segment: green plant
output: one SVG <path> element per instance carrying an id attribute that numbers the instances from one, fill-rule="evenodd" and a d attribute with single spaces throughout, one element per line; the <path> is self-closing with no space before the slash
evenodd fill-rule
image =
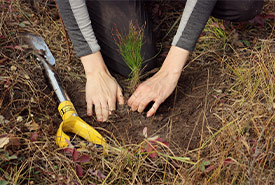
<path id="1" fill-rule="evenodd" d="M 141 55 L 142 40 L 143 40 L 144 27 L 139 27 L 138 25 L 134 25 L 132 21 L 131 21 L 129 25 L 129 32 L 125 34 L 121 34 L 116 27 L 115 33 L 116 31 L 114 38 L 119 49 L 119 51 L 124 61 L 128 66 L 131 70 L 131 72 L 129 76 L 130 83 L 129 87 L 132 92 L 135 89 L 139 82 L 140 78 L 141 65 L 143 60 L 143 58 Z"/>

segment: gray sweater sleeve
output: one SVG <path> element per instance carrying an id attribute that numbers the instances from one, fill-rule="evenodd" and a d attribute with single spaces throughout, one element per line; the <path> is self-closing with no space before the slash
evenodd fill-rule
<path id="1" fill-rule="evenodd" d="M 85 1 L 86 0 L 57 0 L 58 7 L 63 21 L 67 29 L 69 35 L 73 43 L 77 56 L 80 57 L 88 55 L 100 50 L 100 46 L 98 44 L 92 28 L 91 22 Z"/>
<path id="2" fill-rule="evenodd" d="M 172 45 L 175 46 L 185 49 L 189 51 L 193 51 L 195 47 L 197 41 L 206 23 L 209 18 L 214 7 L 217 1 L 218 0 L 187 0 L 182 17 L 180 23 L 179 27 L 175 36 L 173 40 Z"/>
<path id="3" fill-rule="evenodd" d="M 101 49 L 98 44 L 92 28 L 91 22 L 87 8 L 86 4 L 86 0 L 56 0 L 63 20 L 73 44 L 78 57 L 84 56 L 95 52 Z M 218 0 L 187 0 L 187 1 L 180 23 L 179 27 L 175 36 L 173 40 L 172 45 L 185 49 L 189 51 L 193 51 L 197 41 L 217 1 Z"/>

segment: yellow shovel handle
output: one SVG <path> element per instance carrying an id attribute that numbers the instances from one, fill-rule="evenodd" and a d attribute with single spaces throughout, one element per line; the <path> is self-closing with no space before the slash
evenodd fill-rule
<path id="1" fill-rule="evenodd" d="M 106 140 L 92 127 L 84 121 L 79 117 L 78 117 L 74 108 L 71 102 L 69 101 L 65 101 L 60 104 L 58 108 L 63 120 L 63 122 L 61 123 L 57 132 L 56 138 L 56 142 L 59 147 L 67 147 L 68 145 L 67 141 L 66 140 L 70 141 L 70 137 L 69 136 L 64 133 L 66 132 L 70 132 L 80 136 L 90 142 L 96 144 L 101 145 L 105 150 L 106 144 Z"/>

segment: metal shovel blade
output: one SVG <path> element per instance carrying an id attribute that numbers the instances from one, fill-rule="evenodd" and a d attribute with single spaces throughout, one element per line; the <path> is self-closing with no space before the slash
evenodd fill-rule
<path id="1" fill-rule="evenodd" d="M 37 35 L 35 35 L 31 33 L 22 33 L 21 36 L 22 39 L 25 44 L 26 44 L 36 52 L 39 53 L 42 51 L 45 58 L 48 63 L 53 66 L 55 63 L 55 59 L 48 47 L 43 38 Z"/>

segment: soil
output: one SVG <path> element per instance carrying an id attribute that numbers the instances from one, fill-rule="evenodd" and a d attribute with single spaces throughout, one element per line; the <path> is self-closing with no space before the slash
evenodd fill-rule
<path id="1" fill-rule="evenodd" d="M 205 133 L 208 132 L 206 128 L 217 129 L 221 123 L 211 114 L 210 109 L 215 103 L 215 98 L 212 96 L 215 88 L 217 88 L 220 84 L 220 70 L 218 69 L 218 65 L 214 63 L 208 66 L 202 66 L 195 69 L 187 69 L 182 75 L 179 81 L 178 86 L 174 92 L 159 108 L 155 116 L 151 118 L 147 118 L 145 113 L 140 114 L 136 112 L 131 112 L 128 106 L 119 107 L 117 111 L 113 113 L 108 122 L 102 123 L 96 122 L 94 118 L 91 118 L 86 115 L 85 89 L 85 83 L 73 83 L 68 87 L 70 96 L 81 118 L 90 123 L 95 127 L 101 127 L 111 132 L 121 142 L 125 144 L 138 144 L 145 138 L 142 134 L 144 127 L 148 127 L 148 136 L 158 135 L 170 144 L 171 148 L 180 149 L 175 151 L 189 150 L 199 147 L 201 136 L 202 126 L 204 122 L 204 129 Z M 122 82 L 122 88 L 127 90 L 127 84 L 125 78 L 117 75 L 116 76 L 119 82 Z M 125 93 L 126 99 L 129 97 L 129 93 Z M 202 119 L 205 112 L 205 123 Z M 103 135 L 107 134 L 100 131 Z M 79 84 L 76 86 L 73 84 Z"/>

